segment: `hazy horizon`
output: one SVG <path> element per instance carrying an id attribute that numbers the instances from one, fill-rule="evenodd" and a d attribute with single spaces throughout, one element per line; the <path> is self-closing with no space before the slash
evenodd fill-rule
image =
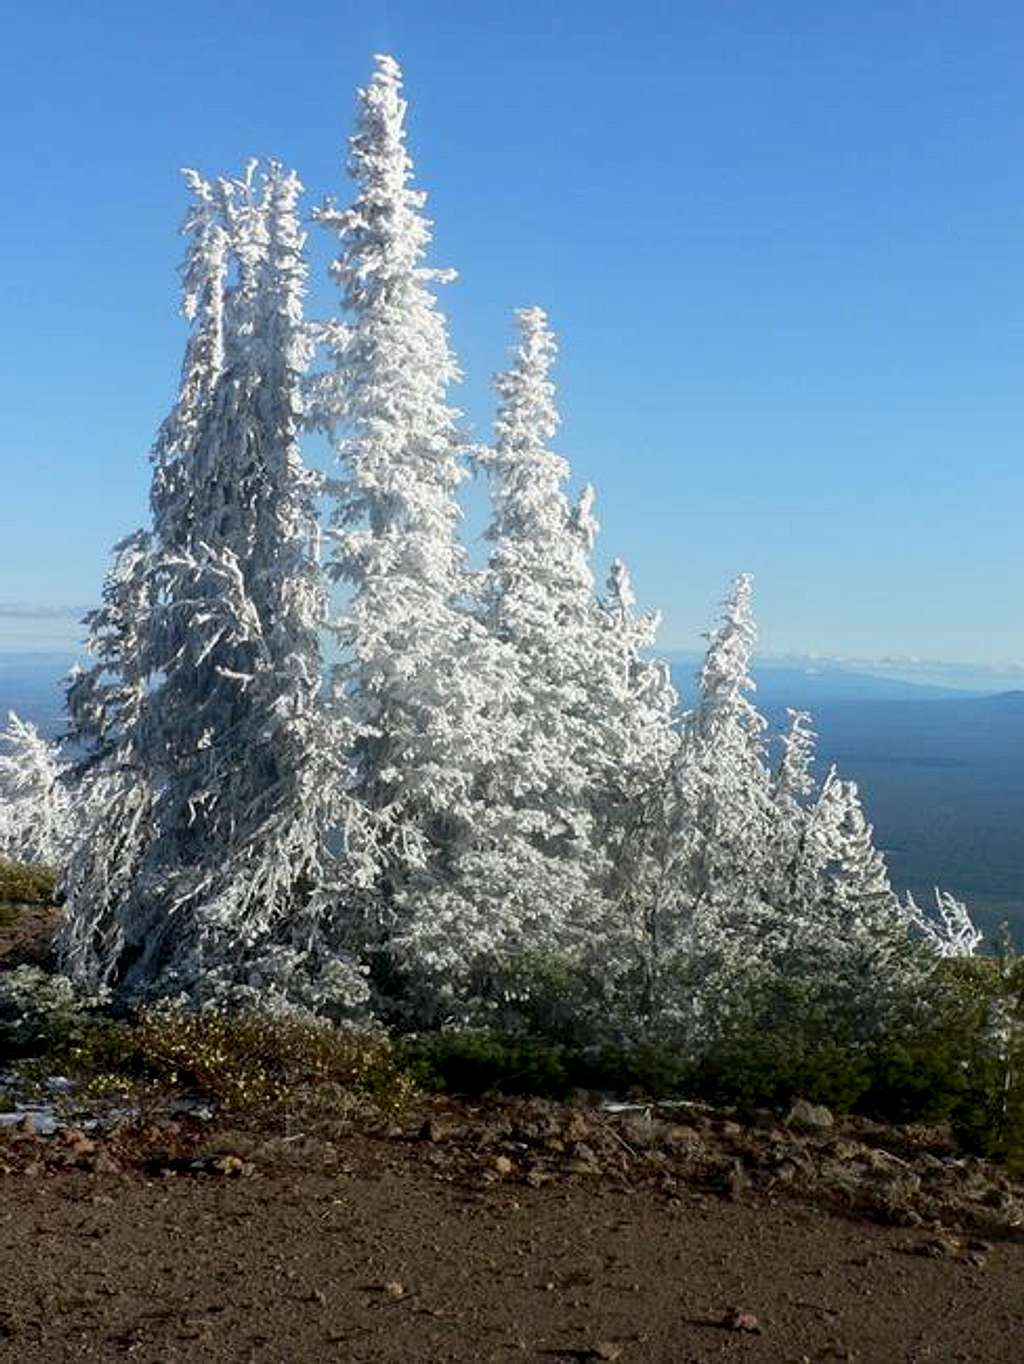
<path id="1" fill-rule="evenodd" d="M 887 657 L 869 658 L 833 655 L 812 651 L 774 653 L 758 648 L 755 652 L 755 671 L 759 668 L 781 669 L 790 667 L 810 671 L 835 669 L 851 673 L 861 673 L 918 685 L 967 692 L 994 692 L 1024 688 L 1024 665 L 1009 663 L 986 664 L 975 661 Z M 79 657 L 85 663 L 84 631 L 77 624 L 89 607 L 34 609 L 26 604 L 0 605 L 0 659 L 38 655 L 63 658 Z M 667 645 L 657 644 L 652 653 L 671 663 L 698 663 L 703 653 L 703 641 L 698 637 L 691 644 Z"/>

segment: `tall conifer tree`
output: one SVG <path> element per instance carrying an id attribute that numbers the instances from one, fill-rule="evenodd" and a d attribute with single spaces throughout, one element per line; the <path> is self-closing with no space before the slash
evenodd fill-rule
<path id="1" fill-rule="evenodd" d="M 127 995 L 185 990 L 198 997 L 250 990 L 300 1003 L 354 1003 L 363 991 L 361 980 L 344 962 L 335 922 L 328 922 L 323 887 L 330 861 L 325 842 L 332 813 L 323 794 L 337 787 L 320 730 L 317 703 L 320 680 L 318 630 L 325 616 L 325 595 L 312 551 L 317 481 L 302 465 L 296 442 L 303 418 L 300 390 L 310 348 L 302 318 L 305 268 L 296 211 L 300 182 L 273 163 L 257 178 L 255 162 L 242 180 L 210 183 L 188 172 L 195 203 L 184 227 L 191 240 L 184 271 L 184 312 L 194 324 L 177 401 L 154 446 L 153 536 L 126 542 L 108 588 L 106 607 L 91 620 L 98 665 L 71 689 L 80 738 L 93 739 L 93 763 L 85 762 L 94 817 L 68 872 L 68 916 L 61 944 L 69 969 L 90 985 L 111 984 Z M 116 901 L 107 892 L 112 866 L 95 851 L 96 834 L 126 821 L 137 833 L 129 885 L 120 877 Z"/>
<path id="2" fill-rule="evenodd" d="M 401 940 L 434 975 L 443 975 L 467 946 L 462 926 L 423 913 L 424 894 L 446 883 L 446 867 L 473 833 L 480 771 L 495 749 L 493 716 L 506 683 L 507 668 L 484 628 L 464 608 L 470 580 L 456 532 L 461 513 L 454 495 L 466 472 L 461 461 L 468 445 L 447 391 L 460 377 L 432 287 L 455 276 L 422 264 L 431 236 L 423 192 L 412 188 L 400 68 L 390 56 L 378 56 L 371 81 L 359 95 L 359 114 L 348 162 L 358 192 L 350 208 L 324 207 L 316 217 L 340 238 L 341 250 L 330 271 L 342 291 L 345 318 L 320 328 L 332 365 L 313 384 L 313 421 L 334 437 L 342 472 L 332 483 L 331 574 L 350 594 L 336 631 L 344 654 L 335 674 L 335 713 L 346 716 L 356 737 L 350 788 L 391 832 L 374 845 L 379 861 L 372 905 L 392 948 Z"/>

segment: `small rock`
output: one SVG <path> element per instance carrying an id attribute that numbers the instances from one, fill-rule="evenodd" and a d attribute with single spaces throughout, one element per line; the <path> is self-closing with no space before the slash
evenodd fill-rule
<path id="1" fill-rule="evenodd" d="M 38 1126 L 34 1117 L 30 1114 L 25 1114 L 15 1125 L 15 1130 L 24 1135 L 38 1135 Z"/>
<path id="2" fill-rule="evenodd" d="M 570 1114 L 564 1130 L 565 1137 L 571 1141 L 581 1141 L 592 1134 L 592 1124 L 582 1112 L 576 1110 Z"/>
<path id="3" fill-rule="evenodd" d="M 979 1268 L 984 1268 L 987 1262 L 987 1258 L 985 1254 L 977 1250 L 967 1251 L 965 1258 L 967 1262 L 973 1266 Z"/>
<path id="4" fill-rule="evenodd" d="M 118 1161 L 106 1151 L 100 1150 L 90 1158 L 89 1168 L 92 1172 L 102 1174 L 112 1174 L 121 1173 L 122 1168 Z"/>
<path id="5" fill-rule="evenodd" d="M 601 1361 L 616 1361 L 622 1357 L 623 1349 L 621 1345 L 610 1341 L 602 1341 L 597 1343 L 590 1352 L 591 1358 Z"/>
<path id="6" fill-rule="evenodd" d="M 825 1105 L 815 1105 L 804 1099 L 797 1099 L 792 1106 L 785 1120 L 788 1127 L 805 1132 L 824 1132 L 834 1127 L 834 1119 L 830 1110 Z"/>
<path id="7" fill-rule="evenodd" d="M 576 1158 L 565 1161 L 564 1168 L 567 1173 L 574 1174 L 592 1176 L 600 1173 L 598 1166 L 594 1162 Z"/>
<path id="8" fill-rule="evenodd" d="M 961 1247 L 960 1242 L 948 1235 L 936 1235 L 914 1245 L 912 1253 L 934 1259 L 952 1258 L 959 1254 Z"/>
<path id="9" fill-rule="evenodd" d="M 251 1162 L 244 1161 L 235 1154 L 227 1154 L 214 1159 L 211 1163 L 212 1170 L 223 1175 L 235 1177 L 244 1177 L 252 1174 L 255 1168 Z"/>
<path id="10" fill-rule="evenodd" d="M 736 1158 L 733 1162 L 726 1180 L 725 1190 L 730 1198 L 734 1201 L 741 1199 L 745 1192 L 749 1189 L 751 1181 L 740 1158 Z"/>
<path id="11" fill-rule="evenodd" d="M 389 1281 L 383 1285 L 383 1290 L 384 1294 L 395 1301 L 404 1297 L 406 1293 L 404 1285 L 398 1281 Z"/>
<path id="12" fill-rule="evenodd" d="M 428 1118 L 423 1123 L 419 1131 L 418 1136 L 419 1140 L 431 1143 L 439 1142 L 443 1137 L 443 1131 L 439 1124 L 434 1119 Z"/>
<path id="13" fill-rule="evenodd" d="M 759 1335 L 762 1331 L 761 1323 L 755 1314 L 743 1309 L 735 1308 L 728 1311 L 723 1319 L 723 1325 L 729 1330 Z"/>
<path id="14" fill-rule="evenodd" d="M 511 1174 L 514 1168 L 512 1160 L 508 1157 L 503 1155 L 498 1155 L 494 1161 L 494 1169 L 499 1175 L 504 1176 Z"/>
<path id="15" fill-rule="evenodd" d="M 700 1136 L 693 1127 L 681 1124 L 677 1124 L 668 1127 L 664 1133 L 663 1140 L 666 1145 L 673 1146 L 697 1146 L 702 1144 Z"/>
<path id="16" fill-rule="evenodd" d="M 310 1300 L 322 1307 L 327 1307 L 327 1295 L 322 1289 L 313 1289 L 310 1296 Z"/>
<path id="17" fill-rule="evenodd" d="M 730 1120 L 725 1120 L 721 1122 L 719 1129 L 719 1134 L 726 1139 L 733 1140 L 739 1139 L 743 1134 L 744 1130 L 740 1124 Z"/>
<path id="18" fill-rule="evenodd" d="M 840 1161 L 853 1161 L 864 1154 L 864 1149 L 859 1143 L 838 1137 L 830 1146 L 828 1152 L 829 1156 Z"/>

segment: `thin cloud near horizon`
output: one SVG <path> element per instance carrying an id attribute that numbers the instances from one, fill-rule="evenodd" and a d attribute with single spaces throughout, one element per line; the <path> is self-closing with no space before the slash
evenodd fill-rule
<path id="1" fill-rule="evenodd" d="M 0 602 L 0 619 L 16 619 L 20 620 L 43 619 L 79 619 L 94 608 L 88 605 L 47 605 L 18 602 Z"/>

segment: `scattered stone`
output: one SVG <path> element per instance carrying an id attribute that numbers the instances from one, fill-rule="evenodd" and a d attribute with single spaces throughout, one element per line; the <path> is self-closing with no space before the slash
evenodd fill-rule
<path id="1" fill-rule="evenodd" d="M 94 1150 L 96 1143 L 84 1133 L 80 1127 L 69 1127 L 62 1130 L 59 1137 L 62 1144 L 81 1153 L 88 1153 Z"/>
<path id="2" fill-rule="evenodd" d="M 494 1169 L 499 1175 L 504 1176 L 511 1174 L 514 1168 L 512 1160 L 508 1157 L 500 1154 L 494 1161 Z"/>
<path id="3" fill-rule="evenodd" d="M 396 1300 L 403 1298 L 406 1293 L 404 1285 L 398 1281 L 389 1281 L 383 1285 L 383 1291 L 387 1297 Z"/>
<path id="4" fill-rule="evenodd" d="M 792 1106 L 786 1118 L 786 1125 L 795 1130 L 811 1133 L 827 1131 L 834 1126 L 834 1118 L 830 1110 L 825 1105 L 815 1105 L 804 1099 L 797 1099 Z"/>
<path id="5" fill-rule="evenodd" d="M 327 1295 L 322 1289 L 312 1289 L 310 1296 L 310 1300 L 322 1307 L 327 1307 Z"/>
<path id="6" fill-rule="evenodd" d="M 254 1170 L 253 1163 L 244 1161 L 235 1154 L 227 1154 L 212 1160 L 211 1167 L 214 1171 L 223 1175 L 237 1177 L 244 1177 L 252 1174 Z"/>
<path id="7" fill-rule="evenodd" d="M 622 1357 L 623 1347 L 615 1342 L 607 1341 L 602 1341 L 597 1343 L 589 1353 L 592 1359 L 602 1361 L 617 1361 Z"/>
<path id="8" fill-rule="evenodd" d="M 756 1315 L 746 1310 L 738 1308 L 733 1308 L 726 1313 L 722 1323 L 728 1330 L 752 1334 L 761 1334 L 762 1328 L 760 1321 Z"/>
<path id="9" fill-rule="evenodd" d="M 941 1233 L 913 1243 L 904 1248 L 909 1254 L 935 1259 L 945 1259 L 957 1257 L 962 1249 L 961 1243 L 955 1238 L 947 1234 Z"/>
<path id="10" fill-rule="evenodd" d="M 93 1173 L 102 1174 L 121 1174 L 122 1168 L 119 1162 L 106 1151 L 100 1150 L 90 1158 L 89 1168 Z"/>
<path id="11" fill-rule="evenodd" d="M 567 1173 L 581 1175 L 592 1176 L 600 1173 L 599 1167 L 594 1162 L 579 1158 L 572 1158 L 565 1162 L 564 1168 Z"/>
<path id="12" fill-rule="evenodd" d="M 669 1146 L 687 1147 L 691 1148 L 702 1146 L 702 1140 L 696 1129 L 691 1126 L 680 1124 L 668 1126 L 663 1135 L 663 1141 Z"/>
<path id="13" fill-rule="evenodd" d="M 841 1161 L 852 1161 L 864 1155 L 864 1149 L 859 1143 L 838 1137 L 828 1148 L 828 1153 L 831 1158 Z"/>
<path id="14" fill-rule="evenodd" d="M 750 1178 L 744 1167 L 743 1160 L 737 1156 L 732 1163 L 726 1181 L 726 1191 L 730 1199 L 737 1202 L 750 1187 Z"/>
<path id="15" fill-rule="evenodd" d="M 444 1133 L 439 1123 L 432 1118 L 428 1118 L 423 1123 L 419 1131 L 418 1136 L 419 1140 L 431 1143 L 437 1143 L 443 1139 Z"/>

